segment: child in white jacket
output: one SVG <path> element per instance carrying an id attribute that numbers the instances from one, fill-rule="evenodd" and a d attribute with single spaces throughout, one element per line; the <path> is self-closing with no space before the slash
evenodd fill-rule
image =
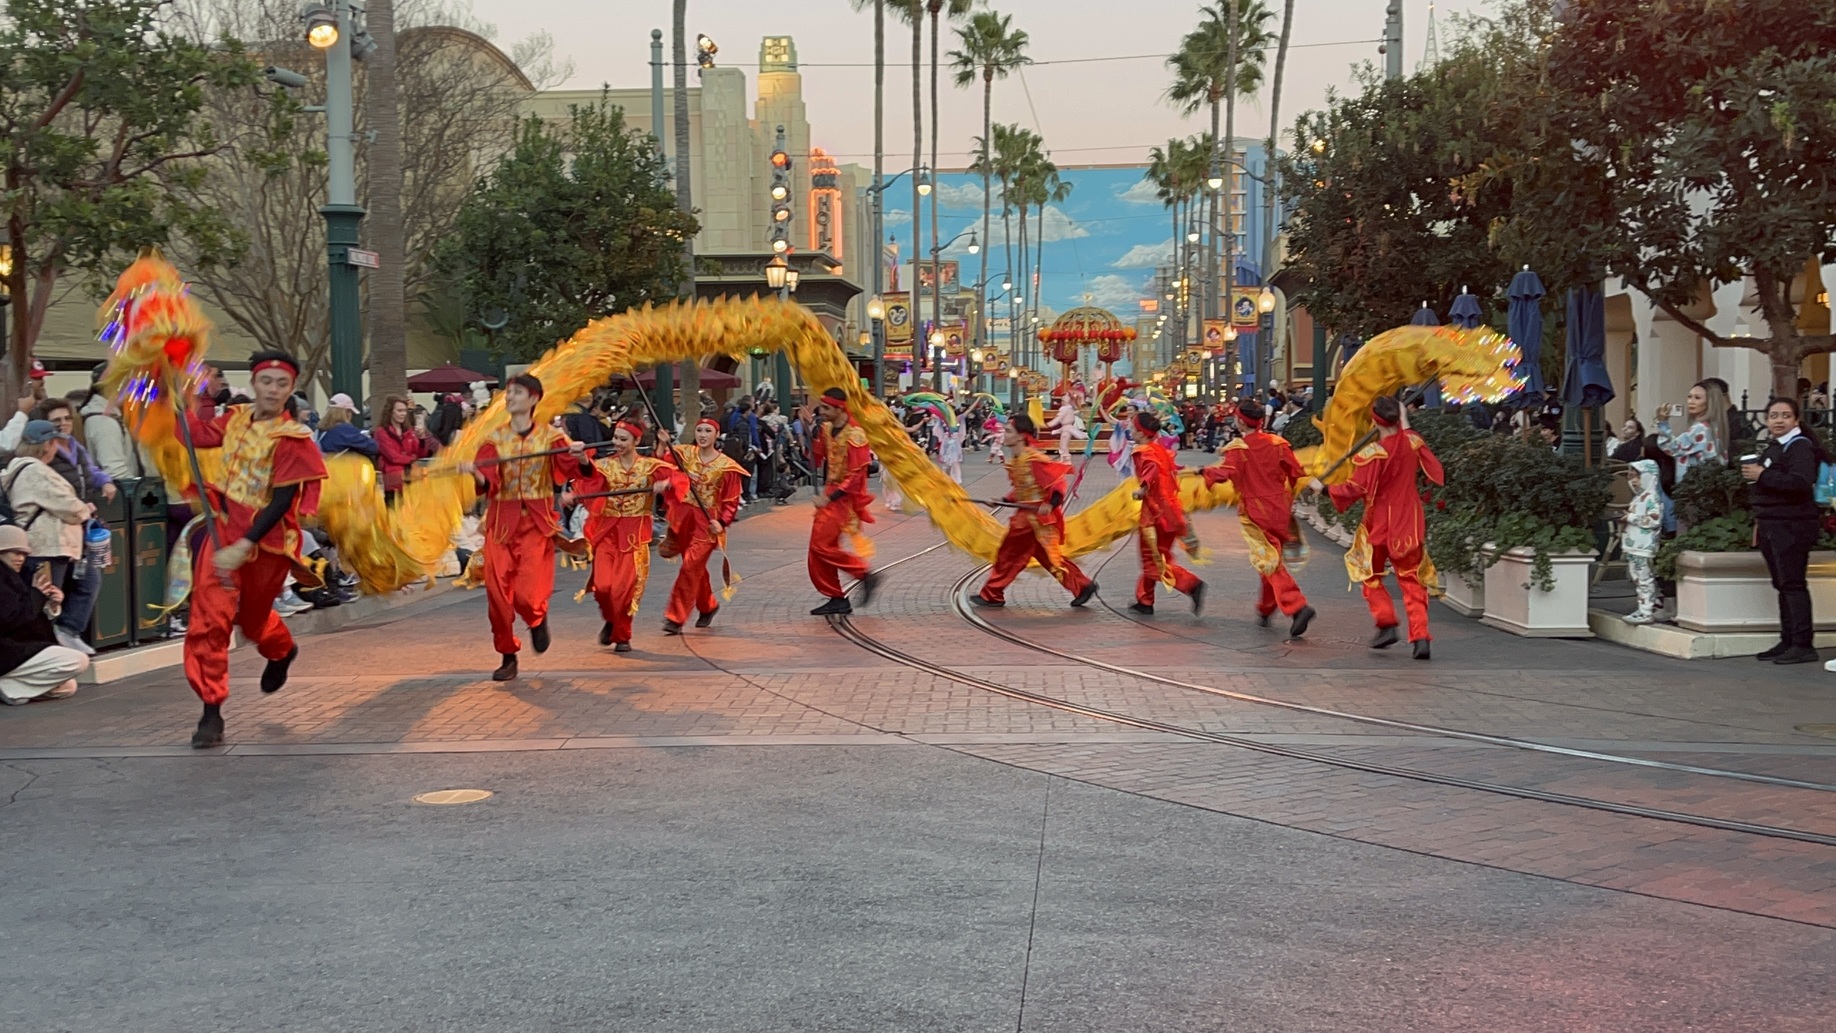
<path id="1" fill-rule="evenodd" d="M 1635 493 L 1622 519 L 1624 526 L 1621 540 L 1622 552 L 1627 558 L 1629 574 L 1637 592 L 1638 609 L 1625 618 L 1626 622 L 1636 624 L 1651 624 L 1656 618 L 1660 600 L 1653 564 L 1663 518 L 1662 496 L 1657 465 L 1652 460 L 1640 459 L 1629 464 L 1628 476 Z"/>

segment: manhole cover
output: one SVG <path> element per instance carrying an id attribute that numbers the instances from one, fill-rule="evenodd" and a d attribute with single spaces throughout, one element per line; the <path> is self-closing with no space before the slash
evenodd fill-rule
<path id="1" fill-rule="evenodd" d="M 1805 724 L 1796 726 L 1796 730 L 1809 734 L 1823 737 L 1836 738 L 1836 724 L 1822 723 L 1818 724 Z"/>
<path id="2" fill-rule="evenodd" d="M 424 793 L 414 796 L 413 801 L 418 804 L 435 805 L 451 805 L 475 803 L 489 798 L 494 794 L 490 791 L 479 789 L 450 789 Z"/>

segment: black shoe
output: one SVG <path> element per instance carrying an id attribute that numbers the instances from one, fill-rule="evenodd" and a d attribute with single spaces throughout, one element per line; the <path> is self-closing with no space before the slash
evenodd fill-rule
<path id="1" fill-rule="evenodd" d="M 282 688 L 287 682 L 291 663 L 297 658 L 299 650 L 296 644 L 283 659 L 267 661 L 260 680 L 260 690 L 264 693 L 270 694 Z"/>
<path id="2" fill-rule="evenodd" d="M 551 644 L 551 637 L 545 620 L 543 623 L 530 629 L 530 635 L 534 651 L 538 654 L 545 653 Z"/>
<path id="3" fill-rule="evenodd" d="M 614 653 L 627 653 L 632 651 L 632 645 L 627 641 L 623 641 L 615 644 L 614 649 Z"/>
<path id="4" fill-rule="evenodd" d="M 1128 609 L 1130 612 L 1145 615 L 1153 615 L 1154 611 L 1154 607 L 1150 604 L 1144 604 L 1137 602 L 1129 605 Z"/>
<path id="5" fill-rule="evenodd" d="M 222 745 L 224 741 L 224 723 L 219 707 L 207 705 L 191 740 L 191 747 L 199 749 L 209 748 Z"/>
<path id="6" fill-rule="evenodd" d="M 610 622 L 604 622 L 600 631 L 597 640 L 600 646 L 608 646 L 612 644 L 613 629 Z"/>
<path id="7" fill-rule="evenodd" d="M 996 602 L 988 599 L 979 593 L 970 596 L 969 600 L 972 606 L 980 608 L 1000 608 L 1005 606 L 1004 602 Z"/>
<path id="8" fill-rule="evenodd" d="M 667 620 L 663 624 L 663 634 L 670 636 L 679 636 L 682 632 L 682 625 L 678 622 Z"/>
<path id="9" fill-rule="evenodd" d="M 1189 594 L 1193 615 L 1202 615 L 1207 587 L 1205 582 L 1199 581 Z"/>
<path id="10" fill-rule="evenodd" d="M 1426 639 L 1412 641 L 1413 653 L 1413 659 L 1421 661 L 1426 661 L 1431 659 L 1431 653 L 1430 640 Z"/>
<path id="11" fill-rule="evenodd" d="M 1396 626 L 1379 627 L 1370 644 L 1371 649 L 1386 649 L 1400 641 Z"/>
<path id="12" fill-rule="evenodd" d="M 1309 605 L 1305 605 L 1292 616 L 1289 637 L 1293 639 L 1299 639 L 1304 635 L 1311 622 L 1316 615 L 1316 611 Z"/>
<path id="13" fill-rule="evenodd" d="M 1070 605 L 1074 608 L 1081 608 L 1087 605 L 1098 593 L 1098 585 L 1093 580 L 1081 591 L 1076 595 Z"/>
<path id="14" fill-rule="evenodd" d="M 823 604 L 811 610 L 811 615 L 821 616 L 842 615 L 852 614 L 852 605 L 846 597 L 837 597 L 828 600 Z"/>
<path id="15" fill-rule="evenodd" d="M 502 654 L 502 663 L 491 675 L 492 680 L 498 682 L 507 682 L 518 677 L 518 659 L 516 654 Z"/>
<path id="16" fill-rule="evenodd" d="M 1777 657 L 1791 649 L 1783 641 L 1755 655 L 1754 659 L 1762 662 L 1774 660 Z"/>
<path id="17" fill-rule="evenodd" d="M 714 610 L 700 614 L 695 622 L 696 628 L 706 628 L 710 626 L 719 610 L 717 606 Z"/>
<path id="18" fill-rule="evenodd" d="M 875 572 L 870 572 L 858 582 L 858 586 L 860 601 L 863 606 L 870 604 L 880 585 L 881 574 Z"/>
<path id="19" fill-rule="evenodd" d="M 1821 658 L 1815 649 L 1806 647 L 1790 647 L 1773 659 L 1772 663 L 1779 665 L 1786 665 L 1817 662 Z"/>
<path id="20" fill-rule="evenodd" d="M 1258 626 L 1264 628 L 1269 628 L 1272 624 L 1272 614 L 1266 613 L 1259 613 L 1257 619 Z"/>

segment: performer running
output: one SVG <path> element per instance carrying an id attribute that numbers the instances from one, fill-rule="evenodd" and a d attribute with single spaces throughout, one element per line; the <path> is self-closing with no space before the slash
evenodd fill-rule
<path id="1" fill-rule="evenodd" d="M 1189 596 L 1194 614 L 1202 613 L 1206 584 L 1174 560 L 1172 553 L 1174 540 L 1188 534 L 1189 526 L 1179 498 L 1175 455 L 1158 441 L 1162 426 L 1157 414 L 1147 410 L 1136 414 L 1130 427 L 1136 445 L 1131 457 L 1139 486 L 1133 496 L 1142 502 L 1137 532 L 1142 572 L 1137 584 L 1136 601 L 1128 607 L 1132 612 L 1150 615 L 1154 612 L 1155 586 L 1158 582 Z"/>
<path id="2" fill-rule="evenodd" d="M 545 653 L 551 641 L 546 622 L 555 573 L 555 542 L 563 533 L 556 515 L 555 498 L 577 466 L 577 459 L 565 454 L 518 459 L 522 456 L 564 448 L 569 444 L 561 430 L 535 424 L 533 413 L 544 392 L 537 377 L 526 373 L 510 378 L 503 395 L 510 421 L 487 437 L 472 461 L 458 464 L 458 469 L 475 476 L 478 492 L 489 499 L 484 526 L 484 576 L 494 647 L 503 661 L 491 676 L 495 682 L 517 678 L 520 644 L 514 624 L 519 615 L 528 627 L 536 653 Z M 571 504 L 571 495 L 561 493 L 561 505 Z"/>
<path id="3" fill-rule="evenodd" d="M 1394 569 L 1403 598 L 1415 660 L 1429 660 L 1431 652 L 1427 610 L 1428 598 L 1422 568 L 1427 562 L 1424 551 L 1425 519 L 1417 481 L 1418 471 L 1435 484 L 1445 483 L 1442 466 L 1419 434 L 1409 429 L 1406 412 L 1394 397 L 1383 396 L 1375 400 L 1371 412 L 1380 437 L 1352 457 L 1353 475 L 1348 481 L 1325 488 L 1336 508 L 1342 510 L 1361 498 L 1367 505 L 1345 565 L 1353 580 L 1362 584 L 1363 592 L 1378 629 L 1370 647 L 1384 650 L 1398 641 L 1396 612 L 1382 579 L 1386 562 Z M 1309 482 L 1313 491 L 1323 490 L 1317 477 Z"/>
<path id="4" fill-rule="evenodd" d="M 1073 469 L 1069 464 L 1050 461 L 1037 446 L 1037 430 L 1030 416 L 1017 414 L 1010 419 L 1002 440 L 1008 455 L 1007 470 L 1012 488 L 1004 500 L 1016 504 L 984 588 L 970 599 L 973 604 L 986 607 L 1005 606 L 1004 590 L 1035 560 L 1073 595 L 1072 607 L 1084 607 L 1099 589 L 1062 551 L 1065 521 L 1062 509 L 1067 498 L 1067 482 Z"/>
<path id="5" fill-rule="evenodd" d="M 814 437 L 813 459 L 823 478 L 814 499 L 817 512 L 813 522 L 807 566 L 812 583 L 828 601 L 812 610 L 812 615 L 846 615 L 853 609 L 841 586 L 839 574 L 845 572 L 859 580 L 862 605 L 869 603 L 878 585 L 878 575 L 870 570 L 867 556 L 849 552 L 840 545 L 845 533 L 864 545 L 861 524 L 874 521 L 868 509 L 873 499 L 865 487 L 872 455 L 864 431 L 850 415 L 846 393 L 838 388 L 825 389 L 818 404 L 818 423 Z"/>
<path id="6" fill-rule="evenodd" d="M 322 574 L 303 557 L 300 517 L 314 513 L 326 467 L 309 430 L 286 409 L 301 367 L 291 356 L 276 352 L 261 352 L 251 357 L 252 402 L 207 419 L 195 411 L 186 415 L 192 442 L 198 448 L 221 448 L 222 471 L 217 482 L 204 485 L 204 500 L 216 514 L 218 547 L 207 536 L 195 559 L 189 623 L 183 649 L 186 678 L 203 702 L 203 715 L 190 742 L 195 749 L 221 745 L 225 738 L 221 707 L 228 695 L 228 652 L 233 628 L 239 628 L 266 661 L 259 687 L 266 694 L 283 688 L 298 650 L 286 625 L 272 607 L 291 573 L 303 590 L 323 587 Z"/>
<path id="7" fill-rule="evenodd" d="M 694 446 L 676 446 L 674 456 L 689 480 L 692 497 L 670 506 L 670 530 L 660 550 L 665 558 L 681 555 L 681 566 L 668 600 L 663 631 L 669 635 L 679 635 L 692 609 L 698 614 L 695 627 L 709 628 L 720 607 L 712 586 L 708 567 L 713 553 L 724 544 L 726 532 L 738 513 L 745 470 L 718 449 L 719 425 L 711 419 L 702 419 L 694 426 Z"/>
<path id="8" fill-rule="evenodd" d="M 647 582 L 653 527 L 652 513 L 655 497 L 669 490 L 675 467 L 663 460 L 638 455 L 636 448 L 644 430 L 633 422 L 620 422 L 612 431 L 612 455 L 596 460 L 586 458 L 582 447 L 576 443 L 579 473 L 574 486 L 577 496 L 649 488 L 648 493 L 590 499 L 584 503 L 588 513 L 585 531 L 593 552 L 589 584 L 605 620 L 598 638 L 600 646 L 613 645 L 616 653 L 630 652 L 632 627 Z"/>
<path id="9" fill-rule="evenodd" d="M 1223 461 L 1202 472 L 1207 486 L 1229 481 L 1236 487 L 1241 530 L 1250 550 L 1251 563 L 1261 579 L 1257 610 L 1261 626 L 1268 627 L 1276 608 L 1291 618 L 1290 638 L 1302 637 L 1315 614 L 1283 562 L 1282 546 L 1293 539 L 1292 501 L 1294 486 L 1306 476 L 1287 439 L 1261 430 L 1267 412 L 1255 398 L 1245 398 L 1237 407 L 1237 419 L 1245 433 L 1222 448 Z"/>

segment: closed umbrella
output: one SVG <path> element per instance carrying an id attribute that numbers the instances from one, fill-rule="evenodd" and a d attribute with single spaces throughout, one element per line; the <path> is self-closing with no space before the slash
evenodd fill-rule
<path id="1" fill-rule="evenodd" d="M 1438 326 L 1442 323 L 1425 300 L 1410 320 L 1411 325 L 1430 326 Z M 1423 405 L 1428 408 L 1439 408 L 1442 403 L 1439 378 L 1437 378 L 1427 385 L 1423 395 Z"/>
<path id="2" fill-rule="evenodd" d="M 1509 337 L 1519 346 L 1523 360 L 1518 368 L 1523 373 L 1525 385 L 1518 397 L 1518 406 L 1542 405 L 1546 396 L 1546 388 L 1541 369 L 1541 352 L 1543 321 L 1540 303 L 1546 292 L 1541 280 L 1527 265 L 1513 277 L 1507 292 L 1508 300 L 1507 324 Z"/>
<path id="3" fill-rule="evenodd" d="M 1591 465 L 1594 437 L 1594 417 L 1599 407 L 1616 397 L 1604 359 L 1604 296 L 1593 287 L 1580 287 L 1567 291 L 1566 359 L 1562 395 L 1566 407 L 1581 409 L 1583 423 L 1584 457 Z"/>
<path id="4" fill-rule="evenodd" d="M 1484 312 L 1478 299 L 1463 287 L 1463 292 L 1455 298 L 1449 312 L 1448 323 L 1463 329 L 1476 329 L 1483 322 Z"/>

